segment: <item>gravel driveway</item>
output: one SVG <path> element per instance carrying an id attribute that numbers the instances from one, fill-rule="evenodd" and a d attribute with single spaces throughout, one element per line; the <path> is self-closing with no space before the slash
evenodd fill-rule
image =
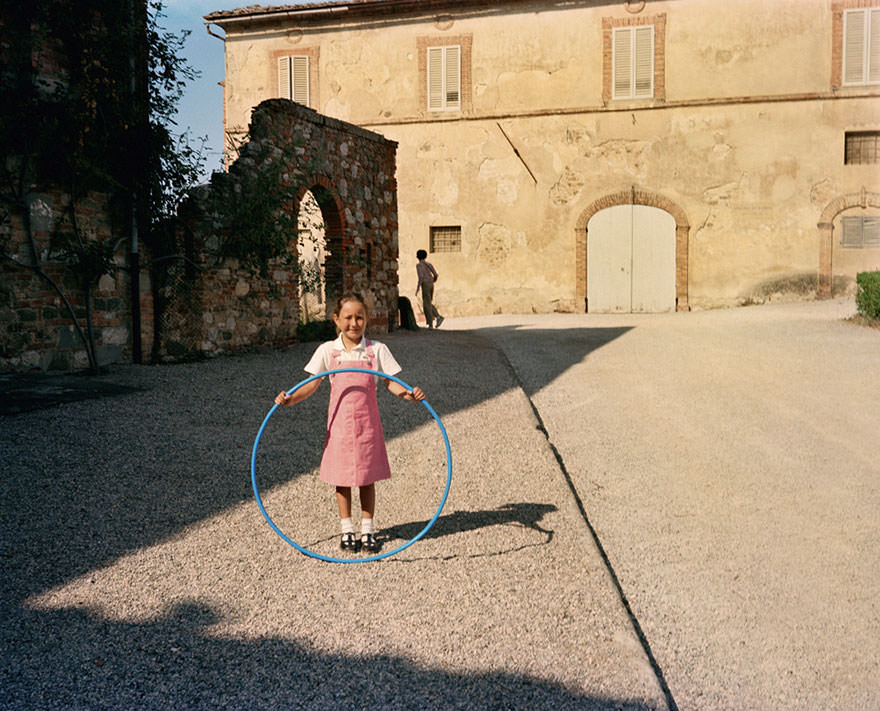
<path id="1" fill-rule="evenodd" d="M 658 316 L 566 315 L 448 319 L 441 331 L 399 332 L 384 338 L 404 368 L 401 378 L 423 388 L 448 429 L 455 473 L 444 513 L 425 538 L 393 558 L 356 566 L 326 563 L 301 555 L 273 533 L 255 505 L 248 469 L 253 439 L 276 391 L 297 383 L 315 344 L 171 367 L 124 366 L 88 383 L 89 400 L 74 397 L 81 376 L 32 380 L 47 406 L 0 417 L 2 613 L 0 707 L 7 709 L 832 709 L 880 709 L 878 422 L 880 332 L 843 322 L 852 305 L 840 301 Z M 339 556 L 332 491 L 316 479 L 328 391 L 326 384 L 313 399 L 274 414 L 260 443 L 257 469 L 265 507 L 286 534 L 316 552 Z M 379 485 L 377 522 L 386 551 L 413 536 L 435 512 L 447 474 L 441 436 L 426 408 L 379 394 L 394 477 Z M 30 381 L 0 378 L 6 395 Z"/>

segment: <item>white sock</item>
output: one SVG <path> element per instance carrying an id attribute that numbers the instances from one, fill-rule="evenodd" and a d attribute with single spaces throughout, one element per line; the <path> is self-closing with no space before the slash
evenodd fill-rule
<path id="1" fill-rule="evenodd" d="M 362 534 L 373 534 L 374 530 L 373 519 L 371 518 L 362 518 L 361 522 Z"/>
<path id="2" fill-rule="evenodd" d="M 341 518 L 341 533 L 354 533 L 354 528 L 352 518 L 348 517 L 349 518 Z"/>

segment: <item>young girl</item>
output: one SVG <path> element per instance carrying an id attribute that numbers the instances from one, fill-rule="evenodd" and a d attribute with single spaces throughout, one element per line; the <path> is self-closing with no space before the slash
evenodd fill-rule
<path id="1" fill-rule="evenodd" d="M 358 486 L 362 513 L 362 532 L 361 543 L 366 551 L 373 552 L 380 550 L 374 534 L 373 519 L 375 508 L 375 482 L 391 476 L 378 408 L 376 389 L 378 376 L 348 372 L 330 375 L 331 387 L 327 429 L 320 471 L 320 479 L 335 485 L 342 532 L 339 546 L 344 550 L 356 550 L 358 546 L 355 538 L 351 515 L 353 486 Z M 392 375 L 399 373 L 401 368 L 386 345 L 364 338 L 368 314 L 366 304 L 360 295 L 351 292 L 338 299 L 333 318 L 338 334 L 337 340 L 321 344 L 304 369 L 313 375 L 338 368 L 364 368 Z M 322 378 L 310 382 L 289 396 L 282 392 L 276 396 L 275 403 L 286 407 L 310 397 L 322 382 Z M 416 386 L 411 392 L 398 383 L 386 379 L 388 390 L 395 395 L 410 401 L 425 400 L 424 392 Z"/>

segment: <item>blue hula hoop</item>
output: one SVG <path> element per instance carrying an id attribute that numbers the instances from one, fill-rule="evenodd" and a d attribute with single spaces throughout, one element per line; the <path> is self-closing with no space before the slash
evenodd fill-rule
<path id="1" fill-rule="evenodd" d="M 319 554 L 298 544 L 291 539 L 275 524 L 264 507 L 257 482 L 256 471 L 256 457 L 260 440 L 269 420 L 280 405 L 274 404 L 264 419 L 254 441 L 251 458 L 251 477 L 254 494 L 261 513 L 275 533 L 295 549 L 308 556 L 328 562 L 343 563 L 357 563 L 374 561 L 386 558 L 401 552 L 422 538 L 437 521 L 446 502 L 452 481 L 452 462 L 450 445 L 447 433 L 440 418 L 427 400 L 420 401 L 432 416 L 440 428 L 444 441 L 447 463 L 447 477 L 444 491 L 440 503 L 433 516 L 424 528 L 412 538 L 396 549 L 371 556 L 354 558 L 340 558 Z M 326 371 L 312 376 L 300 382 L 286 393 L 289 396 L 310 382 L 333 374 L 347 372 L 367 373 L 396 382 L 411 392 L 413 388 L 402 380 L 379 371 L 361 368 L 341 368 Z"/>

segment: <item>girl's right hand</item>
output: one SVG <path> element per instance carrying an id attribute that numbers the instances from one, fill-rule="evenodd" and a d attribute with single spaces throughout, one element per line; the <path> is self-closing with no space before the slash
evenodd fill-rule
<path id="1" fill-rule="evenodd" d="M 277 405 L 286 406 L 290 404 L 289 402 L 292 398 L 287 395 L 286 392 L 282 391 L 276 396 L 274 401 Z"/>

